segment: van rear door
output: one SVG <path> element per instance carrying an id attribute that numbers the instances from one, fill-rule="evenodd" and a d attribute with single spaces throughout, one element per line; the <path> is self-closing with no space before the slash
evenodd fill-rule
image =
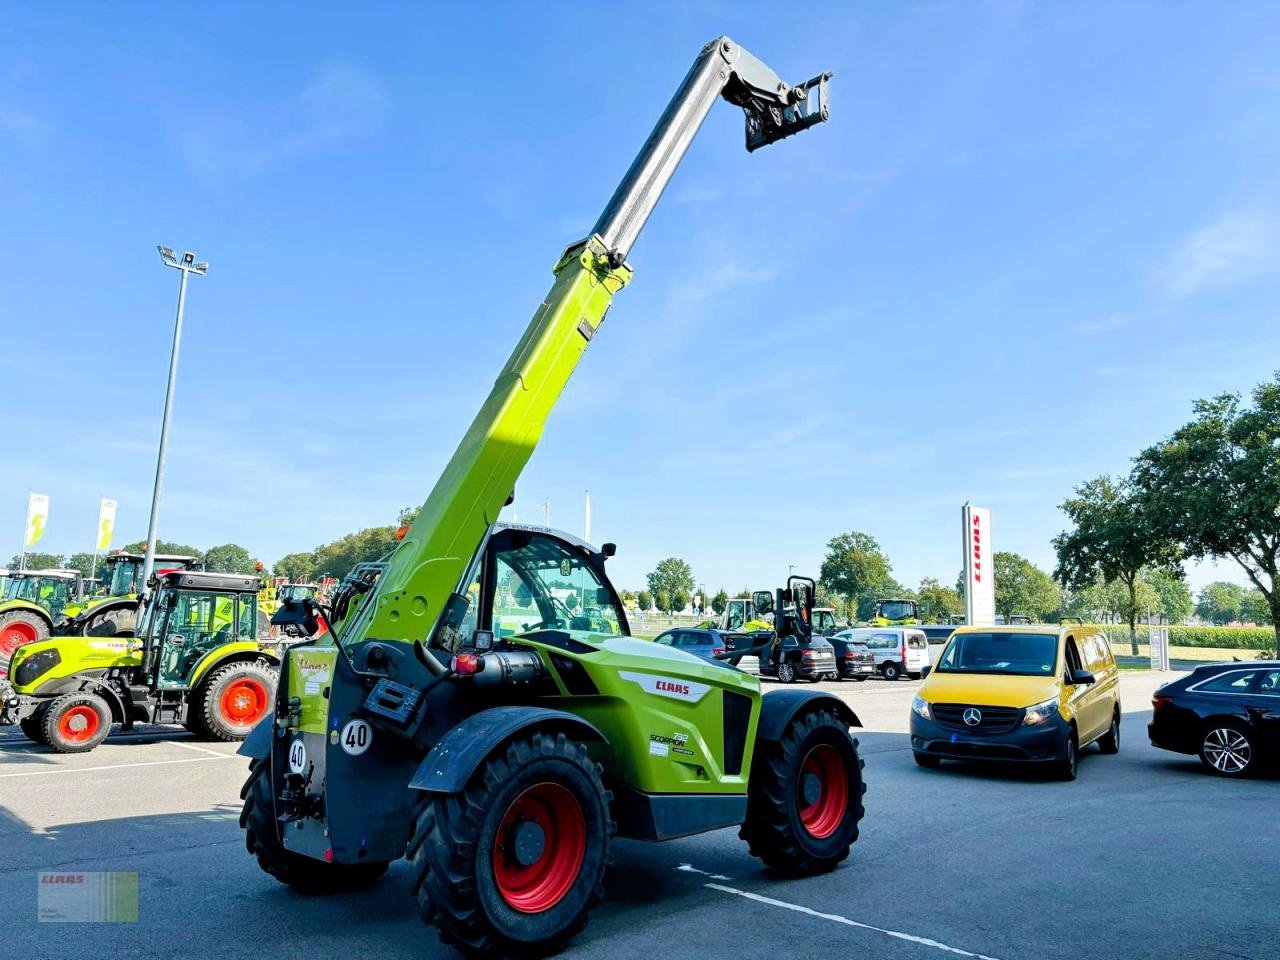
<path id="1" fill-rule="evenodd" d="M 910 630 L 906 632 L 906 665 L 908 673 L 917 673 L 930 664 L 930 654 L 927 638 L 923 631 Z"/>

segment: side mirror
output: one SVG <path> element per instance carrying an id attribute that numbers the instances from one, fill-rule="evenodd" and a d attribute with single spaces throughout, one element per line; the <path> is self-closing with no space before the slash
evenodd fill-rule
<path id="1" fill-rule="evenodd" d="M 612 557 L 616 555 L 617 547 L 615 543 L 609 542 L 602 545 L 602 554 L 606 557 Z"/>
<path id="2" fill-rule="evenodd" d="M 1091 672 L 1084 670 L 1077 670 L 1072 673 L 1070 681 L 1072 685 L 1088 685 L 1096 682 L 1096 678 Z"/>
<path id="3" fill-rule="evenodd" d="M 928 677 L 932 671 L 932 666 L 928 665 L 921 668 L 921 678 L 923 679 Z"/>

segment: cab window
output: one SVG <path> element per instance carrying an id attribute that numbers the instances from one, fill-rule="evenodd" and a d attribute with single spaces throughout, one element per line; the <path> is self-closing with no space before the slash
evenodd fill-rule
<path id="1" fill-rule="evenodd" d="M 248 640 L 257 639 L 257 622 L 258 610 L 253 595 L 244 595 L 238 598 L 239 607 L 238 626 L 237 632 L 239 639 Z"/>
<path id="2" fill-rule="evenodd" d="M 618 635 L 624 632 L 621 625 L 625 620 L 617 608 L 612 590 L 598 577 L 592 565 L 583 554 L 550 537 L 533 535 L 516 547 L 498 552 L 495 559 L 495 588 L 493 606 L 493 629 L 500 636 L 539 630 L 558 630 L 581 634 Z"/>
<path id="3" fill-rule="evenodd" d="M 1064 678 L 1069 682 L 1072 675 L 1077 671 L 1083 670 L 1082 660 L 1075 639 L 1069 636 L 1065 639 L 1064 656 Z"/>

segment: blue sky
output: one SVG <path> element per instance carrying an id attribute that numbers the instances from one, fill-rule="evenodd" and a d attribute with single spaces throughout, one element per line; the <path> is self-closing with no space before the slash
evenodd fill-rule
<path id="1" fill-rule="evenodd" d="M 571 3 L 502 6 L 206 4 L 187 20 L 141 4 L 8 4 L 0 28 L 0 373 L 6 385 L 3 555 L 17 549 L 28 488 L 51 495 L 47 550 L 88 549 L 100 495 L 120 500 L 119 541 L 144 535 L 177 277 L 159 263 L 156 243 L 195 250 L 212 268 L 190 291 L 160 534 L 200 546 L 239 541 L 267 561 L 392 517 L 424 497 L 547 287 L 558 252 L 586 232 L 703 42 L 726 32 L 794 82 L 834 69 L 830 123 L 751 156 L 743 150 L 740 112 L 718 104 L 631 256 L 636 273 L 569 386 L 517 491 L 523 520 L 549 497 L 553 523 L 580 533 L 582 491 L 592 491 L 595 539 L 619 542 L 614 577 L 632 586 L 664 555 L 683 555 L 707 587 L 762 587 L 796 567 L 816 573 L 828 537 L 855 528 L 877 536 L 905 584 L 960 569 L 959 507 L 966 499 L 992 508 L 995 543 L 1050 568 L 1060 503 L 1078 481 L 1127 468 L 1128 458 L 1187 419 L 1192 398 L 1248 388 L 1280 367 L 1280 71 L 1274 56 L 1280 9 L 1271 4 L 812 4 L 631 5 L 600 15 Z"/>

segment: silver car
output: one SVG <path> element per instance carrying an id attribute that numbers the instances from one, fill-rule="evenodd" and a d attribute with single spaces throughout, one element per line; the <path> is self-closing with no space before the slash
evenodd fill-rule
<path id="1" fill-rule="evenodd" d="M 846 630 L 836 634 L 836 638 L 849 638 L 865 644 L 875 657 L 877 670 L 884 679 L 896 680 L 905 675 L 913 679 L 919 679 L 925 667 L 929 666 L 931 659 L 928 642 L 925 633 L 921 630 L 908 627 L 873 627 Z"/>

